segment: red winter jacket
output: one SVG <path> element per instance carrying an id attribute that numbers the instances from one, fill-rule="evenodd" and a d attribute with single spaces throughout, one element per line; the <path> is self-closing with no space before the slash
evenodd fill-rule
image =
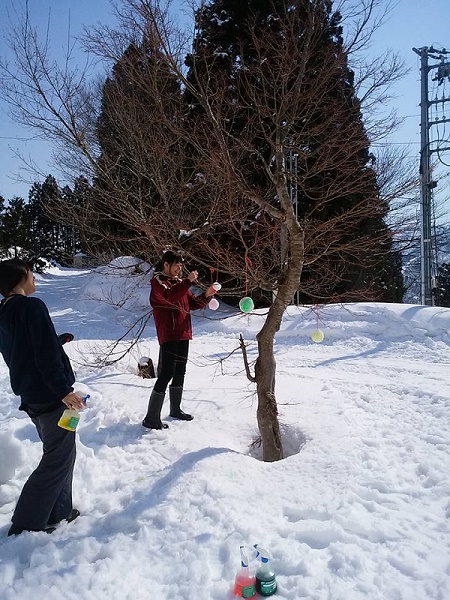
<path id="1" fill-rule="evenodd" d="M 205 307 L 208 302 L 204 293 L 195 297 L 190 290 L 191 282 L 188 278 L 183 280 L 170 277 L 161 272 L 156 272 L 151 281 L 150 303 L 152 307 L 158 340 L 160 344 L 170 341 L 188 340 L 192 339 L 192 329 L 190 311 Z"/>

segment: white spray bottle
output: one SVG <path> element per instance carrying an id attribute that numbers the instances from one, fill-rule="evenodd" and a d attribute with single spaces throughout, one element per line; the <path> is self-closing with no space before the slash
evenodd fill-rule
<path id="1" fill-rule="evenodd" d="M 78 425 L 80 418 L 79 410 L 66 408 L 62 414 L 58 422 L 58 426 L 69 431 L 75 431 Z M 90 398 L 90 394 L 86 394 L 82 397 L 84 404 Z M 83 393 L 77 392 L 78 395 L 82 396 Z"/>
<path id="2" fill-rule="evenodd" d="M 234 595 L 243 598 L 254 598 L 256 595 L 255 581 L 255 576 L 249 569 L 247 556 L 245 555 L 244 546 L 240 546 L 241 564 L 241 568 L 236 575 L 234 587 Z"/>
<path id="3" fill-rule="evenodd" d="M 256 577 L 256 591 L 262 596 L 271 596 L 277 591 L 277 585 L 275 573 L 269 564 L 269 560 L 272 559 L 272 555 L 266 550 L 258 547 L 258 544 L 254 544 L 257 553 L 255 557 L 261 559 L 261 564 L 257 570 L 255 575 Z"/>

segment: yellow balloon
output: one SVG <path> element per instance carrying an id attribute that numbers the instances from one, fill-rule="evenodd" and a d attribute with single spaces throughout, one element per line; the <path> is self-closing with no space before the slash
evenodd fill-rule
<path id="1" fill-rule="evenodd" d="M 314 331 L 313 331 L 311 335 L 311 339 L 316 343 L 319 343 L 323 341 L 324 337 L 324 335 L 322 331 L 318 329 Z"/>

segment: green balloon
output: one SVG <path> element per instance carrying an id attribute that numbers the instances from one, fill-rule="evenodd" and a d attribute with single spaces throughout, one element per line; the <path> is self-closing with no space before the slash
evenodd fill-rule
<path id="1" fill-rule="evenodd" d="M 254 303 L 251 297 L 245 297 L 241 299 L 239 303 L 239 307 L 242 312 L 247 313 L 253 310 L 254 306 Z"/>

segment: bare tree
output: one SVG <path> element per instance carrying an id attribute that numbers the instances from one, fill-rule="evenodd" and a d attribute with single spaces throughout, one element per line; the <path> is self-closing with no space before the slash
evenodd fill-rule
<path id="1" fill-rule="evenodd" d="M 47 44 L 41 46 L 27 19 L 12 36 L 20 70 L 2 65 L 4 94 L 15 107 L 17 118 L 64 145 L 66 165 L 88 176 L 94 185 L 82 204 L 66 208 L 58 217 L 75 222 L 98 247 L 128 244 L 142 257 L 150 259 L 168 244 L 179 245 L 181 232 L 190 262 L 216 268 L 229 282 L 230 294 L 260 288 L 273 296 L 264 325 L 257 336 L 258 354 L 253 375 L 244 354 L 248 376 L 256 385 L 258 400 L 257 418 L 266 462 L 283 458 L 275 390 L 274 339 L 293 294 L 302 288 L 314 297 L 342 298 L 338 285 L 364 263 L 369 270 L 380 262 L 380 248 L 391 245 L 391 232 L 382 222 L 388 211 L 388 197 L 399 197 L 392 187 L 384 200 L 380 195 L 361 115 L 361 104 L 347 85 L 348 50 L 339 40 L 338 18 L 329 11 L 329 3 L 320 0 L 302 1 L 300 10 L 290 10 L 287 3 L 274 2 L 274 11 L 282 26 L 262 28 L 255 15 L 244 24 L 253 49 L 250 55 L 242 46 L 233 73 L 233 88 L 231 92 L 229 74 L 217 68 L 218 54 L 198 44 L 192 50 L 189 74 L 183 62 L 186 55 L 185 40 L 158 2 L 143 0 L 122 0 L 119 30 L 95 30 L 88 37 L 89 49 L 117 61 L 117 67 L 103 87 L 101 107 L 97 91 L 87 90 L 82 77 L 49 63 Z M 400 74 L 400 63 L 391 61 L 377 81 L 374 69 L 368 69 L 374 79 L 365 89 L 365 103 Z M 346 45 L 355 50 L 377 1 L 362 0 L 359 13 L 354 15 L 354 40 Z M 372 298 L 371 281 L 362 276 L 346 294 L 346 299 Z M 102 115 L 108 120 L 99 139 Z M 334 37 L 336 43 L 323 44 L 326 35 Z M 379 136 L 379 122 L 372 125 Z M 186 97 L 193 99 L 187 111 Z M 403 190 L 410 182 L 400 181 Z"/>

